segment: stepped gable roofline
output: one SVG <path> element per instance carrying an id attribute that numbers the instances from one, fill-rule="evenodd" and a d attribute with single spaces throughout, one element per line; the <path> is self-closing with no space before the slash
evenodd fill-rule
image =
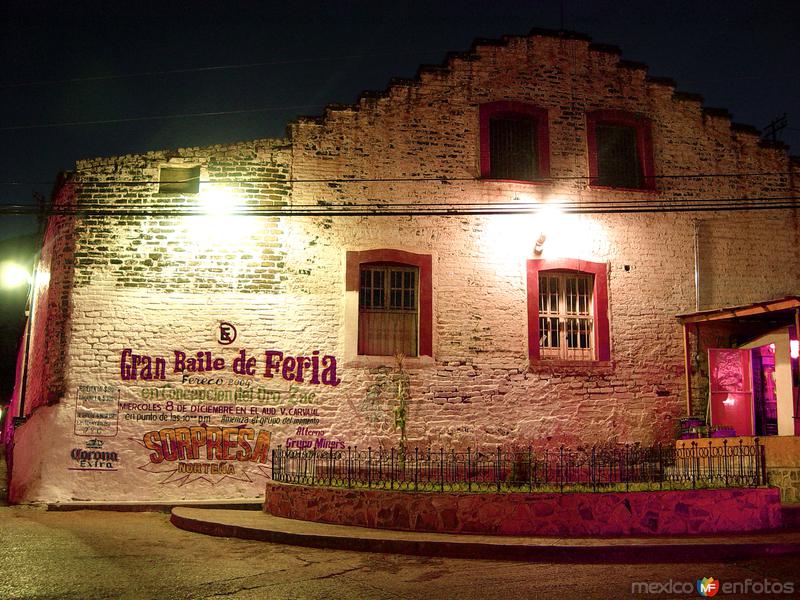
<path id="1" fill-rule="evenodd" d="M 413 78 L 391 77 L 385 90 L 366 90 L 361 92 L 354 103 L 350 105 L 338 104 L 328 104 L 320 115 L 301 115 L 287 122 L 287 137 L 291 140 L 291 129 L 293 125 L 322 125 L 332 111 L 347 111 L 358 112 L 364 103 L 373 106 L 376 100 L 387 98 L 391 95 L 393 88 L 414 87 L 420 85 L 423 74 L 444 75 L 452 71 L 453 62 L 460 60 L 472 62 L 480 60 L 479 47 L 506 47 L 512 40 L 538 37 L 580 41 L 587 42 L 589 51 L 622 56 L 621 48 L 615 45 L 593 42 L 589 35 L 581 32 L 547 29 L 534 27 L 524 36 L 503 35 L 498 38 L 475 38 L 467 51 L 448 51 L 440 64 L 421 64 Z M 673 100 L 703 103 L 704 99 L 700 94 L 676 90 L 677 85 L 674 79 L 667 77 L 645 75 L 646 84 L 673 87 Z M 731 113 L 726 108 L 710 107 L 700 107 L 704 116 L 732 119 Z M 642 62 L 620 59 L 616 65 L 622 69 L 647 71 L 648 65 Z M 731 122 L 731 130 L 740 133 L 751 133 L 760 137 L 760 131 L 753 126 Z M 785 143 L 781 147 L 786 148 Z"/>
<path id="2" fill-rule="evenodd" d="M 751 125 L 742 123 L 732 122 L 731 125 L 731 130 L 737 133 L 744 134 L 748 134 L 760 137 L 761 133 L 759 129 Z"/>
<path id="3" fill-rule="evenodd" d="M 676 88 L 677 84 L 673 78 L 660 76 L 649 76 L 649 74 L 646 78 L 646 82 L 650 84 L 657 85 L 661 85 Z"/>
<path id="4" fill-rule="evenodd" d="M 586 33 L 567 30 L 558 30 L 534 27 L 528 31 L 527 37 L 550 37 L 573 40 L 579 40 L 589 42 L 593 39 Z"/>
<path id="5" fill-rule="evenodd" d="M 761 139 L 758 145 L 763 148 L 769 149 L 784 150 L 788 150 L 789 146 L 784 142 L 780 140 Z"/>
<path id="6" fill-rule="evenodd" d="M 647 71 L 648 67 L 646 63 L 641 62 L 637 61 L 625 60 L 618 60 L 618 67 L 631 70 L 640 70 Z"/>
<path id="7" fill-rule="evenodd" d="M 621 48 L 615 45 L 600 43 L 593 43 L 595 42 L 589 44 L 589 50 L 591 51 L 612 54 L 616 55 L 621 56 L 622 52 Z"/>
<path id="8" fill-rule="evenodd" d="M 673 94 L 673 99 L 681 101 L 688 101 L 697 102 L 702 104 L 704 100 L 703 96 L 699 94 L 690 92 L 680 91 L 675 91 Z"/>
<path id="9" fill-rule="evenodd" d="M 717 117 L 729 119 L 732 119 L 732 115 L 727 109 L 719 107 L 702 107 L 702 111 L 705 116 L 713 117 Z"/>

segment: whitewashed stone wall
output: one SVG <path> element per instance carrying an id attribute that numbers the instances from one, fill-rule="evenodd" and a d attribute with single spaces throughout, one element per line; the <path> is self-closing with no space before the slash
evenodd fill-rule
<path id="1" fill-rule="evenodd" d="M 737 304 L 799 292 L 797 211 L 752 212 L 565 215 L 555 221 L 529 216 L 215 218 L 123 215 L 81 217 L 58 224 L 60 239 L 75 240 L 53 255 L 49 269 L 70 275 L 52 279 L 46 298 L 67 298 L 62 374 L 46 370 L 46 360 L 37 357 L 30 374 L 59 392 L 49 399 L 37 390 L 30 405 L 38 408 L 17 434 L 12 494 L 18 501 L 137 501 L 260 497 L 270 464 L 251 460 L 259 433 L 268 433 L 270 447 L 393 446 L 400 437 L 393 425 L 390 378 L 395 359 L 355 357 L 347 341 L 355 326 L 345 286 L 346 251 L 396 249 L 433 256 L 433 357 L 405 360 L 412 384 L 407 433 L 410 445 L 455 447 L 547 443 L 670 441 L 685 410 L 682 334 L 674 315 L 694 310 L 693 221 L 700 221 L 702 307 Z M 386 93 L 365 95 L 355 106 L 330 108 L 321 119 L 300 119 L 289 126 L 289 138 L 79 162 L 71 200 L 80 204 L 185 207 L 198 199 L 154 194 L 159 165 L 182 163 L 202 166 L 201 194 L 223 190 L 251 209 L 290 205 L 500 202 L 621 199 L 653 202 L 676 198 L 768 196 L 796 194 L 785 149 L 760 146 L 754 132 L 733 125 L 722 111 L 703 111 L 696 97 L 676 93 L 670 81 L 646 78 L 644 66 L 620 61 L 617 51 L 579 39 L 535 36 L 477 45 L 442 68 L 421 70 L 419 81 L 395 82 Z M 611 364 L 561 367 L 528 364 L 526 264 L 540 231 L 548 233 L 543 258 L 579 258 L 608 264 L 611 348 Z M 514 184 L 479 180 L 478 106 L 494 100 L 520 100 L 548 109 L 552 184 Z M 656 193 L 589 188 L 585 113 L 597 109 L 620 109 L 651 118 L 656 175 L 780 173 L 772 176 L 658 178 Z M 337 386 L 265 377 L 265 350 L 306 357 L 335 356 Z M 172 369 L 176 352 L 209 352 L 226 362 L 218 383 L 187 381 Z M 120 361 L 124 350 L 165 359 L 164 380 L 121 380 Z M 257 360 L 253 376 L 231 373 L 233 362 L 242 350 Z M 221 321 L 235 325 L 238 338 L 228 346 L 217 341 Z"/>

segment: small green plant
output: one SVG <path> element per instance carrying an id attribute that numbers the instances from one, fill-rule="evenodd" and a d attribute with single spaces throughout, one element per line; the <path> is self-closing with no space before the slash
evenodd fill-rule
<path id="1" fill-rule="evenodd" d="M 395 371 L 393 379 L 394 387 L 395 405 L 393 409 L 394 421 L 394 427 L 400 431 L 400 437 L 399 454 L 401 465 L 404 465 L 407 451 L 407 437 L 408 409 L 408 403 L 410 395 L 410 377 L 404 366 L 404 362 L 405 356 L 401 353 L 394 356 L 396 361 Z"/>

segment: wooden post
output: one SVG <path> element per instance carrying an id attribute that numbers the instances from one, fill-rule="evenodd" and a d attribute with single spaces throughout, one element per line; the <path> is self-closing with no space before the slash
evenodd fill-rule
<path id="1" fill-rule="evenodd" d="M 687 410 L 686 416 L 690 416 L 692 413 L 692 402 L 691 379 L 691 362 L 689 336 L 689 329 L 688 324 L 683 324 L 684 333 L 683 340 L 684 342 L 685 378 Z"/>
<path id="2" fill-rule="evenodd" d="M 797 399 L 794 399 L 793 415 L 794 435 L 796 436 L 800 435 L 800 414 L 798 414 L 800 407 L 800 393 L 797 394 Z M 800 308 L 795 308 L 795 338 L 800 342 Z M 795 373 L 792 371 L 792 379 L 793 387 L 792 385 L 793 397 L 795 394 L 795 390 L 794 386 L 795 378 Z M 790 350 L 791 348 L 791 336 L 790 338 Z M 790 359 L 790 365 L 793 363 Z"/>

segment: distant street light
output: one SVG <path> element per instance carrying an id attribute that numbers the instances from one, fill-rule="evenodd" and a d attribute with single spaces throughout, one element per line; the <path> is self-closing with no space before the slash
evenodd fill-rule
<path id="1" fill-rule="evenodd" d="M 11 262 L 4 262 L 0 267 L 0 285 L 4 288 L 17 288 L 31 283 L 31 276 L 27 269 L 17 263 Z"/>

